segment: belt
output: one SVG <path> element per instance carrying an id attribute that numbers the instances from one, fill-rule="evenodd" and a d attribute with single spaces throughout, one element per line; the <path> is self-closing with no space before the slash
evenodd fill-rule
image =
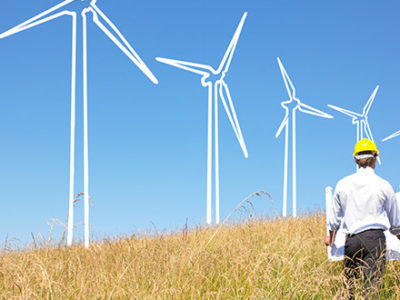
<path id="1" fill-rule="evenodd" d="M 374 231 L 378 230 L 383 232 L 385 230 L 381 229 L 369 229 L 367 230 L 353 234 L 346 234 L 346 238 L 350 238 L 365 232 L 370 231 Z"/>

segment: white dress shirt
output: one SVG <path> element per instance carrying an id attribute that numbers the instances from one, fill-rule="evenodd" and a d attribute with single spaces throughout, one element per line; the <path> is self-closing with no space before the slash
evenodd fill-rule
<path id="1" fill-rule="evenodd" d="M 328 226 L 330 231 L 337 231 L 342 223 L 344 233 L 355 234 L 370 229 L 377 229 L 390 230 L 391 233 L 396 235 L 400 234 L 400 211 L 393 188 L 387 181 L 376 175 L 372 168 L 368 167 L 366 168 L 359 168 L 357 172 L 342 179 L 337 184 L 333 198 L 331 212 L 328 218 Z"/>

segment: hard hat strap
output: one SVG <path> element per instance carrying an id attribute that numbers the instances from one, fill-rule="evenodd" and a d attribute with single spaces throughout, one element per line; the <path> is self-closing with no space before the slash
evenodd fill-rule
<path id="1" fill-rule="evenodd" d="M 375 154 L 358 154 L 354 156 L 356 160 L 357 159 L 358 160 L 366 158 L 374 157 L 377 155 Z"/>

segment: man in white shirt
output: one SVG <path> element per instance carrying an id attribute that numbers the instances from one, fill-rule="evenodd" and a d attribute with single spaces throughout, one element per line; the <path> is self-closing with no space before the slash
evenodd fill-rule
<path id="1" fill-rule="evenodd" d="M 360 275 L 360 268 L 364 276 L 364 294 L 366 298 L 378 296 L 380 280 L 385 264 L 386 243 L 384 233 L 388 229 L 400 239 L 400 212 L 392 186 L 387 181 L 376 175 L 374 170 L 379 152 L 374 142 L 367 139 L 362 139 L 355 146 L 354 155 L 355 161 L 358 166 L 357 172 L 342 179 L 337 184 L 333 198 L 332 209 L 328 222 L 330 235 L 325 238 L 325 245 L 333 245 L 335 233 L 342 224 L 346 239 L 344 253 L 345 257 L 344 261 L 346 284 L 351 298 L 354 297 L 354 282 Z"/>

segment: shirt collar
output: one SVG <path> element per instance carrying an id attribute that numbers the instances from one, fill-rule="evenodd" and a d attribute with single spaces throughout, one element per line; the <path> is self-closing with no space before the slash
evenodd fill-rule
<path id="1" fill-rule="evenodd" d="M 361 167 L 357 169 L 357 173 L 367 173 L 374 174 L 375 172 L 373 168 L 369 167 L 363 168 Z"/>

